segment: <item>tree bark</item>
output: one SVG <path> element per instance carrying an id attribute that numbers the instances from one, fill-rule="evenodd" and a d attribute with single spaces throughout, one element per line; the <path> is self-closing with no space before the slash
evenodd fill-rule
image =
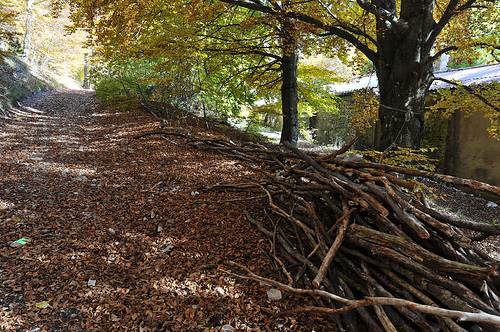
<path id="1" fill-rule="evenodd" d="M 288 142 L 294 146 L 297 145 L 299 133 L 298 96 L 297 74 L 298 62 L 297 46 L 294 37 L 291 32 L 292 30 L 292 25 L 289 19 L 285 19 L 282 28 L 283 33 L 282 40 L 282 47 L 283 51 L 282 62 L 282 77 L 281 96 L 282 102 L 283 124 L 281 135 L 280 143 Z"/>
<path id="2" fill-rule="evenodd" d="M 90 89 L 91 87 L 89 71 L 90 67 L 90 63 L 89 59 L 90 55 L 87 53 L 85 53 L 84 58 L 84 81 L 83 85 L 84 89 Z"/>
<path id="3" fill-rule="evenodd" d="M 406 1 L 402 4 L 399 21 L 404 23 L 393 25 L 386 20 L 377 19 L 377 41 L 379 45 L 375 66 L 379 83 L 380 107 L 379 111 L 380 131 L 380 137 L 375 138 L 376 147 L 380 150 L 385 150 L 394 143 L 401 147 L 418 149 L 424 129 L 424 115 L 426 98 L 428 94 L 428 89 L 433 77 L 431 55 L 432 43 L 423 42 L 431 33 L 436 24 L 433 18 L 434 5 L 426 0 L 421 1 Z M 397 13 L 396 1 L 387 1 L 382 5 L 388 12 Z"/>

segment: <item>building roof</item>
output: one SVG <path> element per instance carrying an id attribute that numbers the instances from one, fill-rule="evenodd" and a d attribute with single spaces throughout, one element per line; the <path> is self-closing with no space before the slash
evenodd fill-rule
<path id="1" fill-rule="evenodd" d="M 500 81 L 500 64 L 493 64 L 491 65 L 485 65 L 453 70 L 436 72 L 434 73 L 436 77 L 439 77 L 447 80 L 460 82 L 464 85 L 469 85 L 474 84 L 479 85 L 489 83 L 496 81 Z M 378 81 L 376 75 L 373 74 L 369 76 L 358 77 L 347 83 L 335 84 L 331 84 L 330 87 L 333 92 L 337 94 L 344 95 L 349 94 L 354 91 L 369 88 L 378 88 Z M 440 81 L 434 81 L 429 90 L 434 90 L 440 88 L 447 88 L 451 86 L 450 84 Z"/>

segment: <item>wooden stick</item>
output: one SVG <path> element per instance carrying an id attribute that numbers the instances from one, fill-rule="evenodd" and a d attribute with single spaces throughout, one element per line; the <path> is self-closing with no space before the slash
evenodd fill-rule
<path id="1" fill-rule="evenodd" d="M 325 297 L 338 302 L 346 304 L 343 308 L 333 309 L 321 307 L 307 307 L 295 310 L 292 312 L 313 312 L 333 314 L 345 313 L 350 310 L 360 307 L 378 305 L 387 305 L 399 307 L 407 307 L 421 312 L 444 317 L 454 318 L 463 321 L 469 321 L 489 323 L 494 325 L 500 327 L 500 316 L 487 313 L 476 313 L 451 310 L 436 307 L 417 303 L 410 301 L 396 298 L 378 297 L 369 297 L 359 300 L 351 300 L 322 290 L 314 289 L 305 289 L 295 288 L 279 282 L 266 278 L 261 277 L 253 273 L 247 268 L 234 262 L 229 262 L 229 264 L 239 267 L 246 271 L 249 274 L 246 276 L 227 271 L 221 269 L 222 272 L 238 278 L 259 281 L 261 281 L 288 291 L 299 294 Z"/>
<path id="2" fill-rule="evenodd" d="M 334 241 L 334 242 L 327 253 L 321 265 L 317 274 L 312 283 L 314 287 L 319 288 L 323 279 L 325 276 L 333 260 L 343 241 L 349 222 L 349 215 L 347 214 L 338 232 L 337 236 Z"/>

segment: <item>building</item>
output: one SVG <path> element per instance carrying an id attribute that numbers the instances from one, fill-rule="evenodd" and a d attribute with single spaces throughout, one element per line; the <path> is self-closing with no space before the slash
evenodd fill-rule
<path id="1" fill-rule="evenodd" d="M 435 135 L 438 141 L 442 143 L 440 147 L 442 151 L 441 169 L 444 173 L 465 178 L 470 178 L 500 186 L 500 141 L 489 137 L 487 130 L 491 122 L 483 116 L 482 112 L 479 110 L 470 116 L 466 116 L 463 112 L 454 113 L 444 126 L 437 126 L 425 135 Z M 466 86 L 488 84 L 496 81 L 500 83 L 500 64 L 495 64 L 452 70 L 435 72 L 435 76 L 450 81 L 455 81 Z M 335 94 L 341 96 L 344 101 L 341 112 L 349 114 L 350 96 L 354 91 L 364 89 L 372 89 L 376 91 L 378 83 L 376 75 L 358 77 L 349 83 L 335 84 L 329 86 Z M 322 143 L 332 143 L 333 138 L 327 136 L 338 129 L 332 128 L 332 132 L 323 124 L 329 122 L 328 115 L 319 114 L 316 118 L 311 121 L 312 126 L 317 129 L 317 138 Z M 440 89 L 454 88 L 455 86 L 442 81 L 436 80 L 430 88 L 431 92 Z M 347 142 L 350 137 L 346 137 Z M 351 131 L 350 136 L 354 135 Z"/>

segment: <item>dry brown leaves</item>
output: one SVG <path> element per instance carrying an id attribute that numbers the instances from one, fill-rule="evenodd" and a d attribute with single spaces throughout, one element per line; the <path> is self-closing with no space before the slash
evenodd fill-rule
<path id="1" fill-rule="evenodd" d="M 84 91 L 60 90 L 43 94 L 26 101 L 14 118 L 2 121 L 0 135 L 0 331 L 219 331 L 225 323 L 243 331 L 328 331 L 328 322 L 319 317 L 273 318 L 260 308 L 283 309 L 294 308 L 294 300 L 307 304 L 309 299 L 290 298 L 273 304 L 266 299 L 267 288 L 254 283 L 237 281 L 220 272 L 217 268 L 230 269 L 225 263 L 230 260 L 239 262 L 261 275 L 275 277 L 264 252 L 269 251 L 269 242 L 247 222 L 242 213 L 244 209 L 262 215 L 259 201 L 219 202 L 250 195 L 226 190 L 205 190 L 219 182 L 242 182 L 249 173 L 239 162 L 211 153 L 178 147 L 156 136 L 132 140 L 137 134 L 158 129 L 162 123 L 143 111 L 134 110 L 98 109 L 93 93 Z M 216 138 L 217 132 L 204 133 L 201 126 L 187 126 L 187 122 L 179 122 L 184 133 Z M 32 241 L 15 249 L 9 245 L 20 238 L 28 238 Z"/>

